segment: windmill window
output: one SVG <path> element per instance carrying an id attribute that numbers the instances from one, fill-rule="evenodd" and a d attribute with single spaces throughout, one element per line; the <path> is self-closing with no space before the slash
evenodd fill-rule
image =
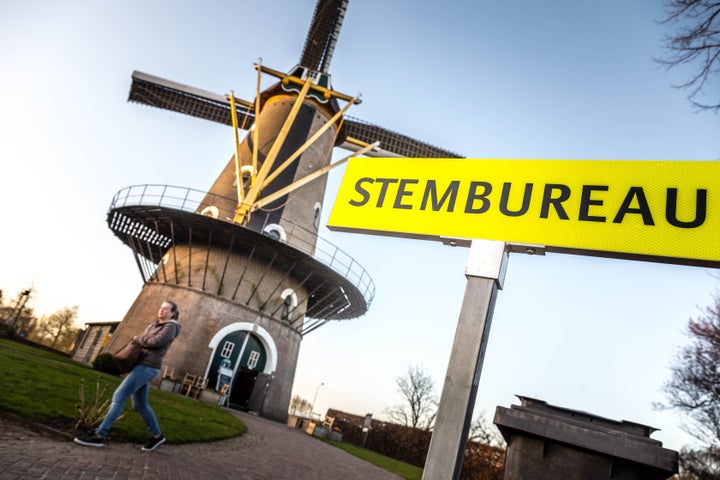
<path id="1" fill-rule="evenodd" d="M 246 191 L 250 187 L 252 179 L 255 174 L 255 171 L 252 165 L 243 165 L 241 168 L 241 174 L 243 182 L 243 186 Z"/>
<path id="2" fill-rule="evenodd" d="M 319 229 L 320 225 L 322 206 L 319 202 L 316 202 L 314 206 L 314 222 L 313 222 L 316 229 Z"/>
<path id="3" fill-rule="evenodd" d="M 250 369 L 254 369 L 256 366 L 259 360 L 260 356 L 260 352 L 253 350 L 250 354 L 248 359 L 247 366 Z"/>
<path id="4" fill-rule="evenodd" d="M 201 214 L 207 216 L 209 216 L 213 218 L 217 218 L 219 214 L 219 211 L 217 207 L 213 205 L 206 207 L 202 209 Z"/>
<path id="5" fill-rule="evenodd" d="M 222 351 L 221 349 L 220 356 L 223 358 L 230 358 L 231 355 L 235 345 L 235 343 L 227 341 L 226 341 L 223 346 Z"/>
<path id="6" fill-rule="evenodd" d="M 281 319 L 284 320 L 289 321 L 291 316 L 292 311 L 297 307 L 297 296 L 295 292 L 291 289 L 286 289 L 281 293 L 281 297 L 283 300 L 281 315 Z"/>
<path id="7" fill-rule="evenodd" d="M 278 241 L 286 241 L 287 237 L 285 230 L 281 226 L 277 224 L 269 224 L 263 229 L 263 233 L 268 236 Z"/>

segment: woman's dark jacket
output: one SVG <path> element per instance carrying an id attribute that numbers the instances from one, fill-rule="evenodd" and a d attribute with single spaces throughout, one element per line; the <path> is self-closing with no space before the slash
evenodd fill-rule
<path id="1" fill-rule="evenodd" d="M 165 355 L 173 341 L 180 333 L 181 327 L 176 320 L 170 320 L 163 323 L 156 322 L 150 325 L 142 335 L 138 336 L 134 343 L 140 344 L 143 348 L 143 353 L 137 364 L 160 369 Z"/>

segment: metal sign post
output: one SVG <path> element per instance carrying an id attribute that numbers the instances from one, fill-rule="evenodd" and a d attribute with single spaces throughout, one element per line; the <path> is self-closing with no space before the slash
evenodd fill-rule
<path id="1" fill-rule="evenodd" d="M 488 339 L 497 291 L 502 288 L 508 259 L 505 242 L 473 239 L 466 268 L 467 283 L 435 424 L 423 474 L 423 480 L 436 480 L 459 479 L 467 439 Z"/>

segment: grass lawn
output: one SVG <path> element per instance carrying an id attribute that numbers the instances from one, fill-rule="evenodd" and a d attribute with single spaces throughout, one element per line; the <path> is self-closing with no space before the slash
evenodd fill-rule
<path id="1" fill-rule="evenodd" d="M 80 385 L 84 386 L 86 402 L 92 400 L 98 390 L 102 393 L 102 399 L 109 399 L 123 378 L 96 371 L 89 367 L 54 353 L 3 339 L 0 339 L 0 411 L 10 412 L 23 418 L 55 427 L 69 433 L 78 434 L 72 427 L 78 418 L 79 393 Z M 219 407 L 153 388 L 150 392 L 150 403 L 169 442 L 174 444 L 219 440 L 238 436 L 246 430 L 241 420 Z M 422 469 L 395 460 L 351 444 L 326 441 L 330 444 L 410 480 L 421 480 Z M 128 401 L 125 407 L 125 416 L 116 423 L 111 432 L 111 440 L 144 443 L 148 435 L 146 426 Z"/>
<path id="2" fill-rule="evenodd" d="M 72 428 L 74 421 L 78 420 L 79 390 L 83 383 L 86 401 L 94 398 L 98 382 L 104 399 L 109 399 L 122 379 L 116 376 L 105 374 L 56 354 L 0 338 L 0 409 L 30 420 L 55 426 L 71 433 L 77 433 Z M 153 388 L 150 392 L 150 403 L 170 444 L 209 441 L 229 438 L 242 434 L 246 426 L 237 418 L 219 407 Z M 148 435 L 147 428 L 138 414 L 133 409 L 129 400 L 125 407 L 125 416 L 116 423 L 111 433 L 114 440 L 144 442 Z"/>
<path id="3" fill-rule="evenodd" d="M 356 445 L 329 440 L 324 441 L 353 455 L 387 470 L 397 474 L 408 480 L 421 480 L 423 471 L 422 468 L 399 461 L 372 451 L 364 449 Z"/>

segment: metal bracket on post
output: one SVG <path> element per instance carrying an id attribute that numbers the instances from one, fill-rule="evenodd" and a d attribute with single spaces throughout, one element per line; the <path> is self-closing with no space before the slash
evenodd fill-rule
<path id="1" fill-rule="evenodd" d="M 498 288 L 502 289 L 506 273 L 508 254 L 505 242 L 485 240 L 472 240 L 470 251 L 467 262 L 465 275 L 468 277 L 475 277 L 495 280 Z"/>
<path id="2" fill-rule="evenodd" d="M 423 480 L 436 480 L 459 479 L 467 439 L 484 358 L 497 291 L 502 288 L 507 266 L 508 254 L 504 241 L 472 240 L 466 271 L 467 283 L 434 428 L 423 473 Z"/>

